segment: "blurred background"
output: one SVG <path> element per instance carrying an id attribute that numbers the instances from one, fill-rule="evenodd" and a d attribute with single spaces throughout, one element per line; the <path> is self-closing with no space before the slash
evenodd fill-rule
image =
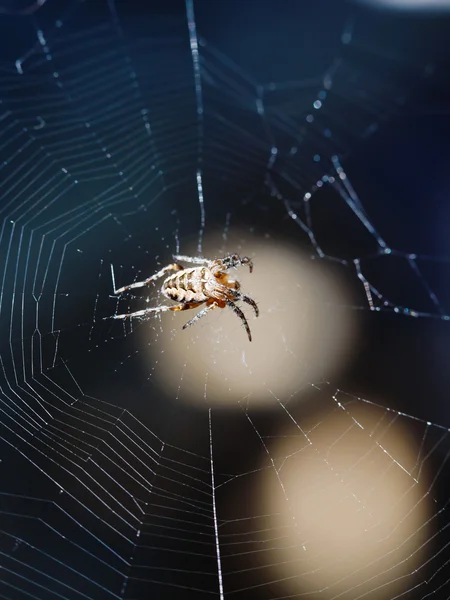
<path id="1" fill-rule="evenodd" d="M 0 1 L 0 257 L 0 537 L 0 597 L 10 599 L 209 598 L 449 598 L 449 406 L 450 291 L 449 180 L 450 164 L 449 3 L 363 0 L 164 1 L 104 0 Z M 232 311 L 216 310 L 187 330 L 181 328 L 196 312 L 157 314 L 148 319 L 114 320 L 113 316 L 171 302 L 158 293 L 161 282 L 117 298 L 113 290 L 148 277 L 173 261 L 173 254 L 214 258 L 236 252 L 251 257 L 256 267 L 231 273 L 260 308 L 259 318 L 244 304 L 253 342 Z"/>

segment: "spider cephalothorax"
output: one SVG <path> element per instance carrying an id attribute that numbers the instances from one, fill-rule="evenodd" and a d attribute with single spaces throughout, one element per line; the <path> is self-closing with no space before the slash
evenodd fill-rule
<path id="1" fill-rule="evenodd" d="M 248 265 L 251 273 L 253 269 L 253 262 L 247 257 L 241 257 L 235 253 L 223 258 L 211 260 L 204 258 L 175 255 L 173 260 L 198 265 L 194 267 L 185 268 L 177 262 L 168 265 L 149 278 L 123 287 L 115 291 L 115 294 L 121 294 L 135 288 L 143 287 L 172 271 L 176 271 L 164 279 L 161 289 L 162 294 L 169 299 L 176 301 L 178 305 L 168 306 L 161 305 L 126 314 L 114 315 L 114 319 L 123 319 L 137 317 L 145 318 L 152 313 L 167 311 L 179 311 L 193 309 L 205 304 L 205 307 L 183 326 L 184 329 L 195 323 L 212 309 L 216 307 L 223 308 L 229 306 L 242 321 L 251 342 L 252 339 L 250 329 L 245 316 L 235 302 L 240 300 L 251 305 L 257 317 L 260 311 L 254 300 L 240 292 L 240 283 L 229 278 L 228 270 L 243 265 Z"/>

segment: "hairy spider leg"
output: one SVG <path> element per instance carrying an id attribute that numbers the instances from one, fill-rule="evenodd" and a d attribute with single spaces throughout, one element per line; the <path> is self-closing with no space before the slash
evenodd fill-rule
<path id="1" fill-rule="evenodd" d="M 113 293 L 117 295 L 132 289 L 143 287 L 156 280 L 164 276 L 168 272 L 172 270 L 183 270 L 182 266 L 176 263 L 174 263 L 165 267 L 155 274 L 148 278 L 142 281 L 132 283 L 116 290 Z"/>
<path id="2" fill-rule="evenodd" d="M 251 298 L 238 292 L 234 294 L 233 294 L 236 300 L 240 300 L 250 305 L 254 310 L 257 317 L 259 316 L 259 308 L 254 300 Z"/>
<path id="3" fill-rule="evenodd" d="M 170 311 L 182 311 L 191 309 L 196 308 L 204 302 L 193 302 L 191 303 L 185 303 L 177 305 L 171 306 L 164 305 L 156 307 L 153 307 L 130 313 L 118 315 L 114 315 L 108 318 L 120 319 L 124 319 L 136 317 L 144 317 L 151 313 L 154 313 Z"/>
<path id="4" fill-rule="evenodd" d="M 246 330 L 249 340 L 252 341 L 251 331 L 246 318 L 244 314 L 234 302 L 227 300 L 226 305 L 230 307 L 241 320 Z M 182 329 L 185 329 L 194 324 L 200 319 L 206 315 L 207 313 L 218 305 L 216 302 L 213 302 L 197 313 L 194 317 L 183 326 Z"/>
<path id="5" fill-rule="evenodd" d="M 250 305 L 254 309 L 256 316 L 259 316 L 259 309 L 255 301 L 251 298 L 239 292 L 240 284 L 237 282 L 231 281 L 227 281 L 227 286 L 219 283 L 216 284 L 218 289 L 223 297 L 222 299 L 228 302 L 230 294 L 231 294 L 234 300 L 240 300 Z M 230 284 L 238 284 L 233 286 L 234 288 L 233 290 Z"/>
<path id="6" fill-rule="evenodd" d="M 211 302 L 213 303 L 209 304 L 195 315 L 195 316 L 182 327 L 182 329 L 186 329 L 187 328 L 195 323 L 204 316 L 212 309 L 216 307 L 217 305 L 215 302 Z"/>
<path id="7" fill-rule="evenodd" d="M 246 318 L 244 314 L 240 309 L 234 302 L 228 300 L 227 304 L 235 313 L 241 320 L 245 328 L 250 342 L 252 341 L 251 331 Z"/>
<path id="8" fill-rule="evenodd" d="M 241 257 L 235 254 L 224 257 L 221 261 L 223 264 L 223 268 L 227 269 L 239 266 L 248 265 L 251 274 L 253 270 L 253 263 L 251 259 L 247 257 Z"/>
<path id="9" fill-rule="evenodd" d="M 241 320 L 247 332 L 247 334 L 250 342 L 252 338 L 248 322 L 243 312 L 229 297 L 230 292 L 232 292 L 233 296 L 236 300 L 240 300 L 247 301 L 254 309 L 258 317 L 259 310 L 255 302 L 250 298 L 241 294 L 235 290 L 233 290 L 222 284 L 218 283 L 215 298 L 210 305 L 201 311 L 188 323 L 191 324 L 199 319 L 195 317 L 202 318 L 209 310 L 217 305 L 222 308 L 225 305 L 229 306 Z"/>
<path id="10" fill-rule="evenodd" d="M 193 257 L 182 255 L 173 255 L 173 260 L 178 261 L 195 264 L 204 265 L 211 263 L 212 262 L 208 259 L 201 257 Z"/>

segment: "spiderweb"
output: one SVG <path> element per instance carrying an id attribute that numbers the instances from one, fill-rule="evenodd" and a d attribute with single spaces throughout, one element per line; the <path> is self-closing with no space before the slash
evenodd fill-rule
<path id="1" fill-rule="evenodd" d="M 445 209 L 449 127 L 445 20 L 395 22 L 336 3 L 287 3 L 282 19 L 271 4 L 205 3 L 154 4 L 147 9 L 129 2 L 49 2 L 2 8 L 0 270 L 1 390 L 0 596 L 5 599 L 218 598 L 445 598 L 449 597 L 448 466 L 450 443 L 446 402 L 450 264 Z M 194 313 L 153 315 L 149 320 L 112 321 L 113 315 L 167 302 L 153 286 L 139 294 L 115 298 L 113 288 L 144 279 L 172 261 L 172 254 L 223 256 L 232 251 L 254 257 L 255 273 L 238 270 L 244 290 L 260 304 L 260 318 L 248 317 L 254 340 L 250 345 L 237 316 L 217 310 L 185 332 L 180 328 Z"/>

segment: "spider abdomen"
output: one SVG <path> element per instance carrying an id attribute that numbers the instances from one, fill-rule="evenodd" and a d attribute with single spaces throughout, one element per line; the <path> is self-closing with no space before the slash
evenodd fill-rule
<path id="1" fill-rule="evenodd" d="M 205 302 L 209 297 L 206 287 L 208 279 L 208 269 L 204 268 L 192 268 L 180 271 L 168 277 L 164 282 L 162 288 L 162 293 L 167 297 L 175 301 L 186 303 L 194 301 L 197 302 Z"/>

